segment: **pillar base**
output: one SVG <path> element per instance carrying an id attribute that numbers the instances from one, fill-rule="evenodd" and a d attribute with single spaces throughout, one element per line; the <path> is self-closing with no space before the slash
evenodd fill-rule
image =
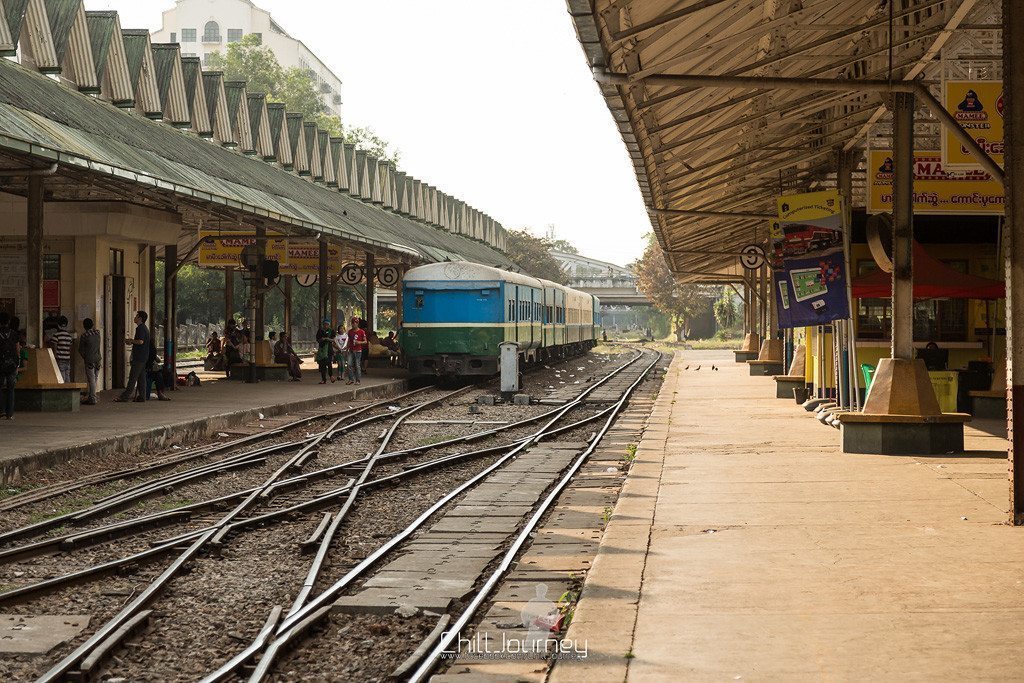
<path id="1" fill-rule="evenodd" d="M 806 387 L 806 381 L 804 376 L 795 376 L 777 375 L 774 377 L 776 384 L 776 398 L 793 400 L 794 396 L 794 390 Z"/>
<path id="2" fill-rule="evenodd" d="M 781 375 L 784 370 L 784 362 L 781 360 L 759 360 L 753 360 L 748 362 L 749 372 L 749 376 L 768 376 Z"/>
<path id="3" fill-rule="evenodd" d="M 847 453 L 901 455 L 961 453 L 964 449 L 964 423 L 970 420 L 970 415 L 953 413 L 934 416 L 866 415 L 862 413 L 845 413 L 838 416 L 841 426 L 842 452 Z"/>
<path id="4" fill-rule="evenodd" d="M 761 344 L 760 335 L 756 333 L 748 333 L 745 337 L 741 350 L 747 352 L 754 352 L 755 354 L 759 351 Z"/>
<path id="5" fill-rule="evenodd" d="M 763 361 L 770 361 L 784 364 L 784 360 L 785 356 L 783 342 L 779 339 L 766 339 L 762 344 L 759 351 L 758 360 Z"/>
<path id="6" fill-rule="evenodd" d="M 16 389 L 27 388 L 52 387 L 63 384 L 63 378 L 57 366 L 52 350 L 48 348 L 29 348 L 27 352 L 26 366 L 20 371 Z"/>
<path id="7" fill-rule="evenodd" d="M 871 386 L 865 401 L 863 414 L 870 415 L 935 416 L 942 415 L 924 360 L 883 358 L 878 363 Z"/>
<path id="8" fill-rule="evenodd" d="M 735 362 L 740 363 L 758 359 L 759 351 L 738 350 L 734 350 Z"/>
<path id="9" fill-rule="evenodd" d="M 81 390 L 80 385 L 74 384 L 67 384 L 57 388 L 15 388 L 15 412 L 78 412 L 81 404 Z"/>

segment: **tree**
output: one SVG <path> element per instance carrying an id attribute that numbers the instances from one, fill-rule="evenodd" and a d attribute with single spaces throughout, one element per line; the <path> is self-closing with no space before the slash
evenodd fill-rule
<path id="1" fill-rule="evenodd" d="M 360 127 L 351 127 L 344 130 L 345 141 L 354 144 L 358 147 L 379 158 L 398 164 L 400 157 L 400 151 L 392 148 L 389 142 L 379 137 L 372 128 L 365 126 Z"/>
<path id="2" fill-rule="evenodd" d="M 564 253 L 579 255 L 579 250 L 570 242 L 564 239 L 552 239 L 550 243 L 551 248 Z"/>
<path id="3" fill-rule="evenodd" d="M 532 235 L 525 229 L 511 230 L 507 234 L 506 252 L 510 260 L 524 273 L 539 278 L 549 280 L 567 285 L 568 279 L 561 265 L 549 252 L 551 244 L 547 239 L 539 238 Z"/>
<path id="4" fill-rule="evenodd" d="M 248 34 L 239 41 L 229 44 L 226 55 L 218 51 L 211 54 L 208 60 L 209 69 L 223 71 L 226 80 L 246 80 L 248 92 L 275 95 L 279 92 L 282 83 L 284 72 L 274 54 L 268 47 L 262 45 L 259 37 L 254 34 Z"/>
<path id="5" fill-rule="evenodd" d="M 726 330 L 731 328 L 736 324 L 737 318 L 737 312 L 735 302 L 733 296 L 728 287 L 723 287 L 721 295 L 715 302 L 714 307 L 714 312 L 715 318 L 720 330 Z"/>
<path id="6" fill-rule="evenodd" d="M 283 69 L 271 49 L 263 44 L 257 35 L 250 34 L 228 45 L 226 55 L 218 51 L 210 54 L 207 65 L 210 69 L 223 71 L 227 80 L 246 80 L 248 92 L 267 94 L 268 101 L 284 103 L 288 111 L 302 114 L 305 120 L 314 123 L 333 137 L 340 137 L 377 157 L 397 164 L 400 153 L 368 127 L 345 128 L 340 118 L 327 113 L 320 91 L 308 71 L 296 67 Z"/>
<path id="7" fill-rule="evenodd" d="M 677 340 L 682 341 L 689 333 L 691 321 L 707 311 L 715 297 L 714 289 L 708 286 L 693 284 L 680 284 L 669 269 L 661 249 L 652 236 L 648 238 L 648 244 L 641 259 L 631 266 L 637 278 L 637 287 L 652 303 L 655 307 L 670 317 Z"/>

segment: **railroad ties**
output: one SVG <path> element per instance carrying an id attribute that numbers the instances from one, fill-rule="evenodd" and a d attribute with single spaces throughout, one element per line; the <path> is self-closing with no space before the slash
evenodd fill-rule
<path id="1" fill-rule="evenodd" d="M 586 367 L 580 366 L 565 371 L 559 375 L 559 384 L 551 385 L 546 395 L 538 401 L 541 405 L 563 405 L 575 399 L 590 380 L 586 378 Z M 635 366 L 626 369 L 603 384 L 585 398 L 584 403 L 590 405 L 612 404 L 619 400 L 625 390 L 638 378 L 644 368 Z"/>
<path id="2" fill-rule="evenodd" d="M 587 446 L 582 442 L 559 442 L 535 445 L 509 465 L 493 473 L 464 497 L 428 529 L 406 545 L 401 555 L 381 568 L 358 593 L 340 598 L 335 603 L 335 610 L 351 612 L 393 613 L 398 607 L 412 607 L 439 614 L 446 612 L 453 603 L 468 596 L 485 568 L 500 554 L 504 545 L 520 527 L 558 476 Z"/>

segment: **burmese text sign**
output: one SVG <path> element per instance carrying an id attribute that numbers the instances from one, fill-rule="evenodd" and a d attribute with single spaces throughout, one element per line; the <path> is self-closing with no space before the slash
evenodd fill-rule
<path id="1" fill-rule="evenodd" d="M 974 215 L 1002 215 L 1004 211 L 1004 186 L 982 170 L 952 170 L 944 167 L 939 150 L 922 150 L 914 153 L 914 178 L 913 211 L 920 214 Z M 892 212 L 893 155 L 890 150 L 870 150 L 868 157 L 868 213 Z"/>

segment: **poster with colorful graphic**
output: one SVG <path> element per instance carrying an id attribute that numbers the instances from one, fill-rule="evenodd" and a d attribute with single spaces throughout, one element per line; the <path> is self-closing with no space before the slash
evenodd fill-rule
<path id="1" fill-rule="evenodd" d="M 971 215 L 1004 215 L 1004 185 L 982 170 L 951 170 L 943 166 L 940 150 L 926 150 L 914 152 L 914 174 L 913 211 L 920 214 Z M 868 174 L 867 213 L 872 214 L 892 211 L 892 189 L 894 166 L 892 150 L 873 149 L 868 152 Z"/>
<path id="2" fill-rule="evenodd" d="M 1003 81 L 980 81 L 946 80 L 943 89 L 943 100 L 945 108 L 956 120 L 1001 167 L 1004 162 L 1004 109 Z M 948 129 L 943 128 L 942 141 L 942 162 L 949 169 L 960 170 L 981 168 L 976 158 Z"/>
<path id="3" fill-rule="evenodd" d="M 778 221 L 772 225 L 771 255 L 779 324 L 780 328 L 802 327 L 822 324 L 850 317 L 843 240 L 845 221 L 842 196 L 835 190 L 780 197 L 778 201 Z"/>

